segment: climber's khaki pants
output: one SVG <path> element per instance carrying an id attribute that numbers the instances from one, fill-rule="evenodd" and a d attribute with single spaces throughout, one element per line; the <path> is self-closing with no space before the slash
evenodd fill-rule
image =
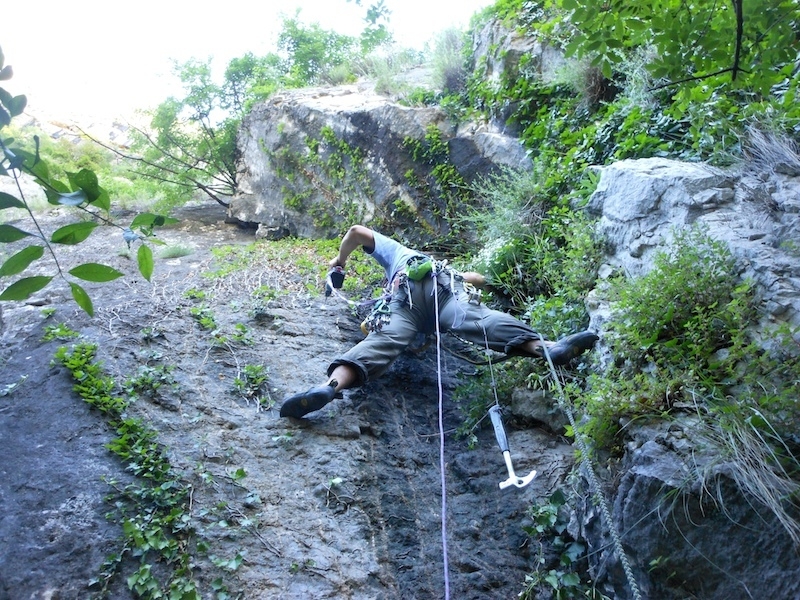
<path id="1" fill-rule="evenodd" d="M 508 314 L 469 301 L 460 280 L 452 281 L 448 273 L 442 273 L 437 279 L 427 278 L 419 282 L 409 282 L 411 291 L 411 303 L 408 302 L 406 290 L 401 288 L 393 295 L 390 305 L 392 318 L 380 331 L 372 332 L 362 341 L 332 362 L 328 369 L 329 376 L 337 366 L 347 365 L 356 369 L 358 377 L 356 385 L 361 385 L 382 375 L 401 352 L 415 340 L 418 333 L 430 334 L 435 332 L 436 298 L 434 294 L 434 282 L 439 281 L 436 288 L 439 307 L 439 328 L 442 333 L 449 332 L 480 347 L 508 354 L 526 354 L 518 347 L 530 340 L 540 339 L 539 335 L 529 326 Z"/>

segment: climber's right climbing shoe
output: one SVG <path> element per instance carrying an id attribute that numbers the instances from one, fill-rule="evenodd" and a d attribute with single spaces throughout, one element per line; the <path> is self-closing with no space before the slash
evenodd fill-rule
<path id="1" fill-rule="evenodd" d="M 336 382 L 332 381 L 329 385 L 315 387 L 301 393 L 296 394 L 286 399 L 280 409 L 280 417 L 300 418 L 311 412 L 319 410 L 334 399 L 336 396 Z"/>

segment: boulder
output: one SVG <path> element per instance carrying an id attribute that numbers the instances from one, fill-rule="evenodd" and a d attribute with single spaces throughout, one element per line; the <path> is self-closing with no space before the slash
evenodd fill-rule
<path id="1" fill-rule="evenodd" d="M 800 560 L 791 537 L 770 508 L 743 494 L 736 480 L 743 465 L 724 458 L 714 440 L 705 437 L 705 430 L 693 418 L 679 422 L 642 427 L 632 433 L 610 505 L 613 519 L 632 568 L 632 575 L 643 598 L 725 600 L 732 598 L 800 598 Z M 570 523 L 570 533 L 587 541 L 591 576 L 605 595 L 620 600 L 633 599 L 630 584 L 614 548 L 613 540 L 592 498 L 587 495 L 577 517 Z"/>
<path id="2" fill-rule="evenodd" d="M 552 80 L 566 63 L 563 51 L 534 37 L 528 36 L 516 28 L 508 28 L 501 20 L 493 19 L 488 22 L 473 36 L 472 53 L 474 64 L 473 76 L 478 76 L 491 88 L 497 89 L 524 76 L 545 81 Z M 498 106 L 487 107 L 494 118 L 493 123 L 499 128 L 517 134 L 515 126 L 507 122 L 508 118 L 515 111 L 516 103 L 508 102 Z"/>
<path id="3" fill-rule="evenodd" d="M 448 231 L 444 218 L 448 192 L 431 172 L 439 164 L 452 165 L 467 182 L 492 173 L 502 167 L 530 168 L 530 159 L 519 141 L 485 126 L 470 123 L 457 128 L 438 107 L 406 107 L 374 92 L 368 84 L 296 90 L 275 96 L 255 107 L 242 124 L 239 136 L 239 192 L 230 202 L 229 217 L 239 222 L 258 225 L 260 236 L 326 237 L 356 222 L 371 223 L 405 232 L 408 242 L 419 242 L 421 235 Z M 446 147 L 436 160 L 420 156 L 414 149 L 427 143 L 433 130 Z"/>
<path id="4" fill-rule="evenodd" d="M 787 498 L 798 492 L 795 484 L 781 482 L 766 470 L 755 473 L 758 461 L 744 462 L 731 445 L 714 438 L 714 427 L 700 427 L 692 406 L 685 414 L 674 415 L 674 420 L 651 426 L 626 426 L 627 443 L 621 463 L 606 477 L 612 515 L 643 597 L 667 600 L 694 597 L 708 600 L 734 598 L 800 598 L 799 570 L 800 562 L 792 536 L 773 508 L 747 485 L 760 479 L 767 488 L 788 484 Z M 800 177 L 786 169 L 756 175 L 745 170 L 723 170 L 700 164 L 655 158 L 640 160 L 624 160 L 603 168 L 598 186 L 587 206 L 599 219 L 597 229 L 605 241 L 606 252 L 600 277 L 621 273 L 629 277 L 640 277 L 652 268 L 654 254 L 668 248 L 677 229 L 701 223 L 712 238 L 725 242 L 740 264 L 740 277 L 752 279 L 757 289 L 765 324 L 800 326 L 800 261 L 795 237 L 800 228 Z M 573 536 L 587 540 L 591 575 L 604 594 L 619 599 L 633 598 L 626 575 L 611 543 L 612 537 L 589 496 L 571 526 Z M 601 364 L 610 364 L 614 358 L 602 343 L 602 329 L 610 316 L 610 305 L 594 292 L 587 299 L 592 329 L 601 333 L 598 349 Z M 798 520 L 797 508 L 787 504 L 788 514 Z"/>
<path id="5" fill-rule="evenodd" d="M 714 168 L 700 163 L 685 163 L 659 158 L 636 160 L 624 160 L 602 168 L 598 187 L 590 199 L 588 209 L 599 217 L 598 231 L 607 242 L 606 264 L 600 271 L 608 276 L 616 272 L 632 277 L 644 274 L 651 268 L 653 255 L 668 246 L 676 229 L 698 223 L 704 225 L 711 237 L 725 242 L 742 266 L 741 276 L 754 280 L 762 297 L 766 321 L 787 323 L 800 327 L 800 263 L 795 233 L 800 230 L 800 177 L 775 173 L 764 176 Z"/>

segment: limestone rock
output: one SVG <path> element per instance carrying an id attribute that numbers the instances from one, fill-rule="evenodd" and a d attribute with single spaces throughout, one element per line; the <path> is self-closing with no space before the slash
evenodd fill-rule
<path id="1" fill-rule="evenodd" d="M 612 516 L 631 564 L 634 578 L 643 598 L 674 600 L 688 597 L 710 599 L 745 598 L 796 598 L 800 592 L 800 584 L 796 576 L 800 563 L 789 536 L 769 509 L 741 493 L 734 480 L 734 470 L 740 467 L 721 458 L 718 449 L 689 421 L 682 424 L 665 424 L 641 428 L 634 434 L 621 470 L 621 478 L 613 495 Z M 613 549 L 612 540 L 591 498 L 587 498 L 580 519 L 569 524 L 572 535 L 584 537 L 589 544 L 588 553 L 593 580 L 602 583 L 600 590 L 610 597 L 625 600 L 633 597 L 621 564 Z"/>
<path id="2" fill-rule="evenodd" d="M 603 168 L 600 182 L 589 202 L 589 210 L 599 216 L 598 232 L 606 239 L 608 250 L 603 273 L 620 272 L 635 278 L 651 268 L 653 255 L 668 246 L 676 229 L 699 223 L 706 226 L 711 237 L 725 242 L 742 265 L 742 277 L 752 278 L 759 288 L 768 319 L 800 326 L 800 263 L 795 235 L 800 228 L 800 177 L 772 174 L 765 180 L 751 175 L 717 169 L 701 164 L 690 164 L 660 158 L 624 160 Z"/>
<path id="3" fill-rule="evenodd" d="M 772 511 L 736 485 L 739 465 L 726 458 L 724 452 L 691 417 L 684 415 L 660 426 L 626 427 L 627 445 L 622 464 L 615 470 L 618 483 L 609 491 L 615 523 L 631 561 L 643 597 L 670 600 L 674 598 L 798 597 L 800 586 L 795 579 L 800 564 L 790 536 Z M 622 161 L 603 168 L 600 182 L 589 202 L 589 210 L 599 217 L 597 229 L 606 241 L 605 265 L 599 270 L 602 278 L 618 272 L 635 278 L 650 271 L 656 253 L 668 248 L 677 229 L 701 223 L 712 238 L 725 242 L 742 267 L 739 275 L 755 282 L 766 324 L 800 325 L 800 264 L 795 237 L 800 228 L 800 177 L 775 171 L 760 175 L 654 158 Z M 601 584 L 601 591 L 613 598 L 632 598 L 621 563 L 610 549 L 611 536 L 591 500 L 587 499 L 579 522 L 573 523 L 572 533 L 587 540 L 593 579 Z M 614 360 L 602 343 L 602 330 L 611 313 L 611 306 L 598 293 L 591 293 L 586 302 L 591 318 L 590 328 L 601 334 L 598 350 L 602 365 Z"/>
<path id="4" fill-rule="evenodd" d="M 241 157 L 239 164 L 240 191 L 230 202 L 229 217 L 242 223 L 256 224 L 260 230 L 259 235 L 273 239 L 288 234 L 304 237 L 319 237 L 341 228 L 341 224 L 378 222 L 395 225 L 395 229 L 407 229 L 408 241 L 415 243 L 424 232 L 444 232 L 447 226 L 440 216 L 443 210 L 429 162 L 415 156 L 410 140 L 425 142 L 426 134 L 436 127 L 447 148 L 447 159 L 467 182 L 503 167 L 521 168 L 530 167 L 530 159 L 519 141 L 485 126 L 469 124 L 456 128 L 439 108 L 403 106 L 363 85 L 295 90 L 277 95 L 255 107 L 242 124 L 238 141 Z"/>

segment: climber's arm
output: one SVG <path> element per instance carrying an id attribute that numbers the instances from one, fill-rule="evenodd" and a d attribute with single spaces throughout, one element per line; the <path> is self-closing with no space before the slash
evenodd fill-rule
<path id="1" fill-rule="evenodd" d="M 367 252 L 373 252 L 375 245 L 373 233 L 370 229 L 361 225 L 353 225 L 347 232 L 342 239 L 338 255 L 330 261 L 330 267 L 340 266 L 344 267 L 351 253 L 362 245 Z"/>

